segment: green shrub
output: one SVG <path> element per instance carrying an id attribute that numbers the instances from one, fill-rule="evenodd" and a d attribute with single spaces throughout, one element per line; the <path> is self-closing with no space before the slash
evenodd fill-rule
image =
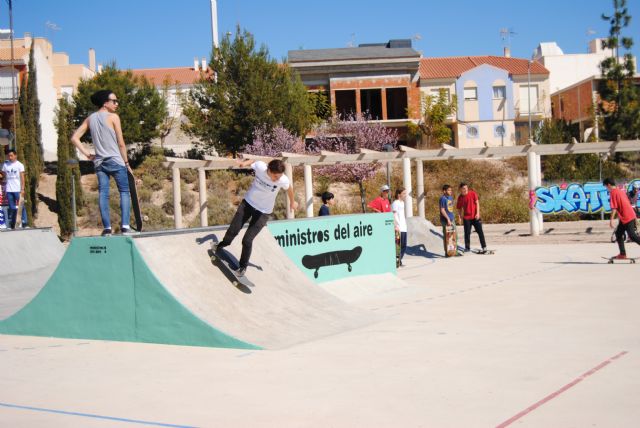
<path id="1" fill-rule="evenodd" d="M 145 219 L 144 226 L 144 230 L 148 231 L 170 229 L 174 227 L 174 218 L 167 216 L 161 208 L 157 206 L 152 204 L 145 203 L 141 205 L 141 212 Z"/>
<path id="2" fill-rule="evenodd" d="M 195 169 L 185 168 L 180 170 L 180 174 L 181 178 L 182 181 L 188 184 L 190 184 L 194 183 L 198 181 L 198 171 Z"/>
<path id="3" fill-rule="evenodd" d="M 180 203 L 182 210 L 183 215 L 188 214 L 194 209 L 196 202 L 196 198 L 192 193 L 188 191 L 186 185 L 183 183 L 181 183 L 181 199 Z M 166 214 L 170 215 L 174 215 L 174 209 L 173 188 L 165 189 L 165 202 L 162 206 L 162 208 Z"/>
<path id="4" fill-rule="evenodd" d="M 150 188 L 140 186 L 142 187 L 138 189 L 138 199 L 140 203 L 140 204 L 145 203 L 150 203 L 152 198 L 153 192 Z"/>

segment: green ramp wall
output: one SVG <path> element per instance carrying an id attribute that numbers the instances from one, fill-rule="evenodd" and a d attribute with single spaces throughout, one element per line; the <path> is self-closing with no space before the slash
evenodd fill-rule
<path id="1" fill-rule="evenodd" d="M 74 238 L 58 267 L 38 295 L 20 311 L 0 322 L 0 333 L 5 334 L 122 341 L 249 349 L 262 349 L 234 338 L 203 322 L 177 301 L 163 286 L 150 270 L 139 253 L 131 237 L 114 237 L 102 238 Z M 176 262 L 176 269 L 180 268 Z"/>

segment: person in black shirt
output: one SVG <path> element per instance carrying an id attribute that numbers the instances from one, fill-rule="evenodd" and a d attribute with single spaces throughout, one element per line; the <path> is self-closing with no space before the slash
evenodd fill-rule
<path id="1" fill-rule="evenodd" d="M 319 216 L 325 216 L 330 215 L 330 206 L 332 206 L 335 202 L 334 196 L 335 195 L 330 192 L 324 192 L 321 196 L 321 197 L 323 204 L 320 208 L 318 215 Z"/>

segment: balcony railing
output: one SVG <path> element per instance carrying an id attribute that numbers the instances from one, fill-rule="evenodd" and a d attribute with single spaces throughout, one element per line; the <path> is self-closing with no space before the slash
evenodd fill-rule
<path id="1" fill-rule="evenodd" d="M 15 88 L 14 93 L 12 98 L 12 87 L 10 86 L 8 87 L 0 87 L 0 101 L 4 103 L 13 101 L 12 100 L 12 99 L 17 101 L 19 95 L 19 91 L 17 87 Z"/>

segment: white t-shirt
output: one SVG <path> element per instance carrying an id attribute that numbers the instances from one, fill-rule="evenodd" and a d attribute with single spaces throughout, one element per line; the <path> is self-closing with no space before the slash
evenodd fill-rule
<path id="1" fill-rule="evenodd" d="M 394 214 L 394 218 L 400 232 L 407 232 L 407 227 L 405 213 L 405 203 L 400 200 L 395 200 L 391 206 L 392 211 Z"/>
<path id="2" fill-rule="evenodd" d="M 267 172 L 267 163 L 260 161 L 256 161 L 252 164 L 252 168 L 255 172 L 255 177 L 251 186 L 244 197 L 245 201 L 260 212 L 267 214 L 271 214 L 274 206 L 277 194 L 280 188 L 287 190 L 290 184 L 288 177 L 284 174 L 275 182 L 271 179 Z"/>
<path id="3" fill-rule="evenodd" d="M 16 161 L 12 163 L 8 160 L 6 160 L 3 165 L 2 170 L 6 175 L 6 192 L 21 192 L 21 173 L 25 172 L 24 165 L 20 161 Z"/>

